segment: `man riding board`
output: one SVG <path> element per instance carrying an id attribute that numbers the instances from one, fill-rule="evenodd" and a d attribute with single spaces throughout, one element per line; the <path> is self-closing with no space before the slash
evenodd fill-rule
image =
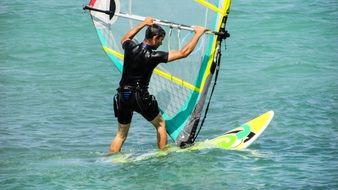
<path id="1" fill-rule="evenodd" d="M 109 154 L 119 152 L 127 137 L 133 113 L 135 111 L 139 113 L 146 119 L 153 124 L 157 132 L 157 144 L 159 149 L 164 150 L 167 143 L 167 136 L 165 122 L 161 114 L 156 100 L 154 96 L 149 94 L 148 89 L 151 76 L 156 66 L 160 63 L 166 63 L 187 57 L 195 48 L 200 38 L 207 30 L 206 28 L 199 26 L 194 27 L 195 34 L 187 44 L 180 50 L 170 50 L 169 52 L 157 51 L 156 50 L 163 42 L 165 35 L 165 31 L 158 25 L 154 23 L 154 19 L 148 16 L 145 20 L 125 34 L 121 39 L 121 43 L 124 50 L 124 59 L 123 70 L 117 94 L 114 98 L 114 109 L 115 115 L 118 119 L 118 129 L 115 137 L 110 146 Z M 148 25 L 148 27 L 146 31 L 145 38 L 142 43 L 138 44 L 132 40 L 138 32 Z"/>

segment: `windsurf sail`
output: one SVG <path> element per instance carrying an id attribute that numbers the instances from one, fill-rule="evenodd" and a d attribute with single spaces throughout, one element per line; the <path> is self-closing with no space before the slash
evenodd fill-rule
<path id="1" fill-rule="evenodd" d="M 89 10 L 98 36 L 104 50 L 118 70 L 121 74 L 123 67 L 123 51 L 120 41 L 123 35 L 135 26 L 147 16 L 150 16 L 156 19 L 156 23 L 160 24 L 165 29 L 167 34 L 163 43 L 159 50 L 166 51 L 181 49 L 183 45 L 189 41 L 193 35 L 193 25 L 201 25 L 211 30 L 201 38 L 195 49 L 187 58 L 179 60 L 169 64 L 161 64 L 155 69 L 150 82 L 149 91 L 156 96 L 163 116 L 166 121 L 167 134 L 175 141 L 178 146 L 186 146 L 194 142 L 201 126 L 201 116 L 204 109 L 210 85 L 214 75 L 217 71 L 220 63 L 221 43 L 225 38 L 229 36 L 225 28 L 226 23 L 230 8 L 231 0 L 188 0 L 184 1 L 180 0 L 125 0 L 121 1 L 117 0 L 90 0 L 89 4 L 83 8 Z M 142 42 L 144 38 L 144 32 L 140 32 L 135 36 L 134 40 Z"/>

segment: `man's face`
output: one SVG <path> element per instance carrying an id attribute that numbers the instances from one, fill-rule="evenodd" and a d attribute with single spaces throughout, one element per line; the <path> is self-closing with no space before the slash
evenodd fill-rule
<path id="1" fill-rule="evenodd" d="M 154 35 L 153 42 L 154 42 L 152 47 L 156 50 L 158 47 L 162 45 L 162 41 L 164 40 L 164 36 L 162 36 L 156 35 L 155 37 Z"/>

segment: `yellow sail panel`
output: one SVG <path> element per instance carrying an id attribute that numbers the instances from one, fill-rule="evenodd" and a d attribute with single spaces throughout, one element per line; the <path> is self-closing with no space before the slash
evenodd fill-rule
<path id="1" fill-rule="evenodd" d="M 194 0 L 198 3 L 199 3 L 204 6 L 210 9 L 215 12 L 219 13 L 220 15 L 225 16 L 229 13 L 227 12 L 230 6 L 231 2 L 230 0 L 225 0 L 224 3 L 224 7 L 220 7 L 220 8 L 205 0 Z"/>
<path id="2" fill-rule="evenodd" d="M 124 56 L 123 54 L 110 48 L 103 46 L 104 51 L 109 54 L 111 54 L 115 56 L 121 60 L 123 60 Z"/>
<path id="3" fill-rule="evenodd" d="M 197 87 L 179 78 L 172 75 L 161 70 L 156 68 L 155 70 L 154 68 L 154 73 L 173 82 L 179 85 L 194 91 L 196 92 L 200 92 L 200 88 Z"/>

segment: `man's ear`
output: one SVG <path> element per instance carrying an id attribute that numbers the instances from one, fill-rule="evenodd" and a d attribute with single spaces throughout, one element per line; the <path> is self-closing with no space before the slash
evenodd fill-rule
<path id="1" fill-rule="evenodd" d="M 160 35 L 156 35 L 154 36 L 156 40 L 158 40 L 163 36 Z"/>

